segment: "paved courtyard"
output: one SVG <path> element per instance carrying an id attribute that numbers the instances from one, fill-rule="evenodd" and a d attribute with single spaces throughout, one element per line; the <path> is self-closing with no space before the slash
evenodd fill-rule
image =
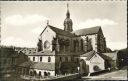
<path id="1" fill-rule="evenodd" d="M 124 67 L 123 69 L 111 72 L 102 74 L 97 76 L 83 77 L 81 78 L 84 80 L 127 80 L 127 67 Z"/>

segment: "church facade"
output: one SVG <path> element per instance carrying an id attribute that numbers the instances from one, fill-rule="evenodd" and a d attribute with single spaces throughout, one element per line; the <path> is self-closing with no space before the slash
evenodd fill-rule
<path id="1" fill-rule="evenodd" d="M 106 52 L 106 43 L 105 38 L 102 31 L 101 27 L 99 26 L 94 27 L 90 28 L 82 29 L 74 31 L 73 30 L 73 22 L 71 18 L 70 17 L 70 13 L 68 7 L 67 9 L 66 18 L 64 21 L 64 28 L 63 30 L 56 27 L 54 27 L 48 24 L 47 25 L 40 35 L 38 41 L 39 39 L 38 45 L 37 43 L 38 48 L 38 52 L 31 54 L 28 55 L 29 59 L 33 62 L 31 66 L 29 67 L 30 69 L 29 73 L 32 75 L 34 75 L 34 73 L 42 76 L 47 75 L 53 76 L 63 74 L 73 73 L 77 73 L 80 61 L 80 55 L 84 54 L 93 50 L 100 53 Z M 27 65 L 22 65 L 25 66 Z"/>

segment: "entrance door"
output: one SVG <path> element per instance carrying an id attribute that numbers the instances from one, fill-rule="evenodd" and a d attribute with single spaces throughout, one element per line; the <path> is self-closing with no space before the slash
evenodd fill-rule
<path id="1" fill-rule="evenodd" d="M 87 67 L 86 63 L 82 58 L 80 61 L 80 74 L 84 75 L 88 75 L 89 71 L 88 67 Z"/>

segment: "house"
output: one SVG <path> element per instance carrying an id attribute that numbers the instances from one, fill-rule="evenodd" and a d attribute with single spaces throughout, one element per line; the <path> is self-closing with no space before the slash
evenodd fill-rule
<path id="1" fill-rule="evenodd" d="M 28 61 L 28 57 L 24 54 L 20 52 L 15 51 L 15 47 L 9 46 L 1 46 L 0 51 L 1 56 L 0 59 L 1 60 L 0 63 L 1 67 L 0 65 L 0 79 L 4 81 L 5 78 L 6 80 L 9 79 L 10 81 L 14 81 L 13 77 L 12 80 L 10 78 L 14 76 L 16 76 L 14 75 L 18 73 L 16 73 L 17 69 L 16 71 L 17 67 L 18 66 L 26 61 Z"/>
<path id="2" fill-rule="evenodd" d="M 92 73 L 100 71 L 105 70 L 105 60 L 99 55 L 100 54 L 95 51 L 93 50 L 84 54 L 80 55 L 80 59 L 82 63 L 81 63 L 80 67 L 81 66 L 80 70 L 81 69 L 82 74 L 88 72 L 87 74 L 90 73 Z M 84 68 L 82 67 L 85 66 Z M 88 67 L 87 68 L 87 66 L 88 66 Z"/>

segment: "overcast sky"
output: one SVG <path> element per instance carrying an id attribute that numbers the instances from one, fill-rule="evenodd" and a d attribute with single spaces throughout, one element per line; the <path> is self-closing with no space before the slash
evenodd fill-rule
<path id="1" fill-rule="evenodd" d="M 1 2 L 1 13 L 2 33 L 1 31 L 2 37 L 2 44 L 5 45 L 11 45 L 23 47 L 37 47 L 37 43 L 38 37 L 41 32 L 45 27 L 48 19 L 50 25 L 63 29 L 64 28 L 63 24 L 64 20 L 66 17 L 66 6 L 67 2 L 69 5 L 69 9 L 72 21 L 73 21 L 73 30 L 92 27 L 97 26 L 101 26 L 105 37 L 106 37 L 107 46 L 113 50 L 115 49 L 119 49 L 126 48 L 127 44 L 127 18 L 126 14 L 127 12 L 127 8 L 126 1 L 80 1 L 76 2 L 68 1 L 70 2 L 58 1 L 54 1 L 50 2 L 42 1 L 36 2 L 38 1 L 31 2 L 33 1 L 15 1 L 17 2 L 11 1 Z"/>

